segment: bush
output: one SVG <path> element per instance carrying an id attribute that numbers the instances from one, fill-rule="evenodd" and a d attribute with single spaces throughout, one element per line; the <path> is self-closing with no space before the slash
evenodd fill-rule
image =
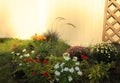
<path id="1" fill-rule="evenodd" d="M 84 47 L 80 46 L 72 46 L 74 47 L 70 47 L 69 50 L 68 48 L 66 52 L 70 53 L 71 58 L 75 56 L 77 57 L 80 62 L 82 59 L 83 58 L 87 58 L 85 59 L 89 58 L 90 51 L 89 48 Z"/>
<path id="2" fill-rule="evenodd" d="M 108 63 L 112 61 L 115 61 L 118 55 L 118 53 L 117 49 L 113 44 L 109 43 L 99 43 L 101 44 L 97 44 L 91 48 L 91 52 L 92 56 L 96 58 L 96 60 L 100 63 L 102 61 L 106 63 Z"/>

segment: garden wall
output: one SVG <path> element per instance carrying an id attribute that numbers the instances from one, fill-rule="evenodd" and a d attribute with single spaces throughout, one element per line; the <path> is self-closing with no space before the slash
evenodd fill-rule
<path id="1" fill-rule="evenodd" d="M 44 32 L 48 29 L 52 29 L 51 28 L 59 32 L 60 36 L 70 44 L 73 45 L 89 45 L 93 43 L 98 43 L 102 41 L 102 30 L 103 26 L 104 8 L 105 0 L 0 0 L 0 37 L 14 37 L 26 39 L 30 38 L 30 36 L 35 34 L 36 33 L 40 34 Z M 62 20 L 58 21 L 57 17 L 62 17 L 67 20 Z M 75 25 L 75 27 L 72 26 L 71 23 Z M 67 24 L 68 22 L 69 24 L 69 25 Z"/>

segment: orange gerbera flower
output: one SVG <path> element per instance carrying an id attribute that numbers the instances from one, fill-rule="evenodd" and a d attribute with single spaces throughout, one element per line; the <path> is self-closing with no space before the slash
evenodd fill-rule
<path id="1" fill-rule="evenodd" d="M 45 40 L 46 40 L 46 37 L 44 36 L 35 34 L 35 35 L 31 37 L 35 40 L 40 40 L 38 41 Z"/>

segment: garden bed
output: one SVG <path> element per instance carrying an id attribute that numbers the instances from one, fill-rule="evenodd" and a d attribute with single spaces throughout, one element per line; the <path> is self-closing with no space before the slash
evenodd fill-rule
<path id="1" fill-rule="evenodd" d="M 10 83 L 36 83 L 34 82 L 41 83 L 80 83 L 78 82 L 85 83 L 116 83 L 120 82 L 120 67 L 119 63 L 120 57 L 119 44 L 109 43 L 101 43 L 91 46 L 92 47 L 74 46 L 72 47 L 59 38 L 58 34 L 54 32 L 50 32 L 43 35 L 37 35 L 33 36 L 31 40 L 22 40 L 10 38 L 1 38 L 0 41 L 0 73 L 0 80 L 1 82 Z"/>

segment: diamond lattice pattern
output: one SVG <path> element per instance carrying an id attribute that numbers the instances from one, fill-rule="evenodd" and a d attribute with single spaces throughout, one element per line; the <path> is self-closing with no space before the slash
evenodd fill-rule
<path id="1" fill-rule="evenodd" d="M 116 42 L 120 43 L 120 0 L 106 0 L 105 12 L 105 16 L 103 30 L 103 41 L 108 42 Z"/>

